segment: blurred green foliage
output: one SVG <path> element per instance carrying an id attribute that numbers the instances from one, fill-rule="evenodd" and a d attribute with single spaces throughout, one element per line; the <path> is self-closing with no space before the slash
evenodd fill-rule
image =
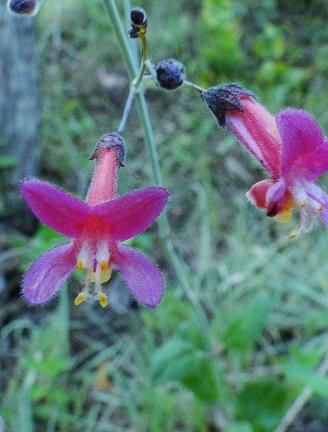
<path id="1" fill-rule="evenodd" d="M 138 431 L 161 432 L 181 431 L 272 432 L 296 396 L 306 385 L 314 391 L 313 404 L 305 412 L 308 418 L 321 418 L 323 432 L 328 421 L 325 402 L 328 397 L 328 380 L 318 375 L 317 368 L 325 354 L 328 340 L 328 243 L 322 227 L 294 243 L 289 243 L 285 238 L 290 228 L 276 224 L 245 203 L 244 193 L 262 174 L 257 164 L 238 146 L 233 138 L 217 128 L 215 122 L 197 95 L 187 88 L 171 93 L 149 86 L 147 94 L 154 124 L 165 182 L 171 193 L 169 214 L 174 234 L 174 242 L 190 270 L 190 288 L 199 299 L 210 324 L 209 337 L 214 351 L 210 350 L 199 329 L 199 318 L 183 294 L 164 258 L 154 229 L 136 239 L 135 245 L 155 257 L 166 274 L 167 294 L 157 310 L 129 309 L 124 314 L 87 305 L 67 310 L 73 295 L 63 291 L 58 308 L 55 301 L 42 309 L 27 309 L 20 297 L 4 316 L 0 353 L 4 366 L 0 375 L 2 415 L 10 431 Z M 139 1 L 149 15 L 150 54 L 154 63 L 163 57 L 176 56 L 184 62 L 190 79 L 206 87 L 229 81 L 237 81 L 254 91 L 273 113 L 288 104 L 310 110 L 327 131 L 328 125 L 327 100 L 328 47 L 327 6 L 318 0 L 292 2 L 239 0 L 167 0 L 159 2 Z M 39 21 L 40 50 L 43 62 L 42 176 L 81 196 L 85 193 L 93 164 L 87 159 L 100 135 L 117 127 L 128 90 L 126 74 L 115 39 L 101 1 L 73 0 L 62 2 L 46 0 Z M 151 184 L 149 164 L 137 118 L 132 114 L 126 134 L 128 149 L 127 168 L 121 172 L 120 191 L 124 191 Z M 41 252 L 61 242 L 61 238 L 43 226 L 37 230 L 29 245 L 16 232 L 11 239 L 12 250 L 24 251 L 23 268 Z M 0 167 L 7 169 L 13 161 L 5 156 L 0 159 Z M 299 430 L 308 430 L 300 418 Z"/>

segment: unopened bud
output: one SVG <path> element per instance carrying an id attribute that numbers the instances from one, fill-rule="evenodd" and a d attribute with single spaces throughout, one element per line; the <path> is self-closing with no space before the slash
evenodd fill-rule
<path id="1" fill-rule="evenodd" d="M 148 20 L 146 13 L 141 7 L 135 7 L 130 11 L 131 29 L 129 30 L 129 34 L 130 38 L 137 38 L 141 36 L 141 34 L 145 34 L 147 28 Z"/>
<path id="2" fill-rule="evenodd" d="M 140 7 L 136 7 L 132 9 L 130 13 L 131 24 L 134 25 L 145 25 L 147 22 L 147 16 L 144 10 Z"/>
<path id="3" fill-rule="evenodd" d="M 171 90 L 175 89 L 182 85 L 185 78 L 185 72 L 184 65 L 176 59 L 172 58 L 168 58 L 161 60 L 158 64 L 156 68 L 156 73 L 157 81 L 160 86 L 161 87 L 166 89 Z"/>
<path id="4" fill-rule="evenodd" d="M 9 0 L 8 3 L 8 9 L 12 12 L 16 14 L 23 15 L 35 15 L 38 11 L 42 0 Z"/>
<path id="5" fill-rule="evenodd" d="M 227 111 L 238 111 L 243 112 L 244 110 L 241 98 L 244 96 L 253 97 L 255 96 L 252 93 L 241 86 L 237 84 L 233 83 L 229 83 L 220 86 L 212 87 L 202 92 L 202 98 L 212 112 L 216 118 L 220 126 L 224 127 L 226 123 L 226 115 Z"/>

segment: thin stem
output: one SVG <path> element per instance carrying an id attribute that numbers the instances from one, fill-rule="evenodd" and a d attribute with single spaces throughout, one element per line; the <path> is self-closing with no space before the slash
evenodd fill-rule
<path id="1" fill-rule="evenodd" d="M 119 127 L 117 131 L 118 133 L 122 133 L 126 125 L 133 101 L 135 96 L 139 90 L 141 84 L 145 73 L 146 67 L 145 63 L 148 51 L 147 44 L 146 36 L 142 34 L 141 38 L 142 44 L 142 57 L 140 67 L 136 77 L 132 82 L 127 100 Z"/>
<path id="2" fill-rule="evenodd" d="M 157 83 L 157 76 L 156 71 L 151 62 L 148 58 L 145 62 L 145 64 L 147 68 L 150 73 L 150 77 L 154 80 L 155 83 Z"/>
<path id="3" fill-rule="evenodd" d="M 120 135 L 122 133 L 126 125 L 128 118 L 132 105 L 132 103 L 136 93 L 136 89 L 133 85 L 132 87 L 131 85 L 128 97 L 125 105 L 124 110 L 119 127 L 118 127 L 117 131 Z"/>
<path id="4" fill-rule="evenodd" d="M 184 267 L 174 249 L 170 236 L 170 228 L 166 213 L 159 218 L 158 224 L 159 228 L 159 236 L 164 247 L 166 256 L 172 267 L 175 272 L 177 278 L 196 313 L 204 338 L 209 348 L 211 347 L 210 331 L 208 319 L 196 295 L 192 290 Z M 139 117 L 145 134 L 145 139 L 149 152 L 154 182 L 158 185 L 163 185 L 163 181 L 161 173 L 155 138 L 146 101 L 141 88 L 135 95 Z M 103 0 L 108 13 L 121 50 L 122 55 L 126 65 L 130 79 L 135 84 L 141 84 L 140 77 L 134 64 L 132 55 L 129 49 L 128 43 L 116 5 L 115 0 Z M 143 55 L 145 59 L 147 54 L 144 49 Z M 133 81 L 134 76 L 138 77 Z M 141 79 L 143 78 L 143 73 Z"/>
<path id="5" fill-rule="evenodd" d="M 185 85 L 195 89 L 196 90 L 201 93 L 205 91 L 205 89 L 195 84 L 188 80 L 184 80 L 183 83 Z"/>
<path id="6" fill-rule="evenodd" d="M 139 89 L 140 85 L 141 85 L 146 68 L 146 64 L 145 64 L 148 54 L 148 50 L 147 39 L 145 34 L 144 34 L 140 37 L 142 44 L 142 53 L 141 64 L 137 75 L 135 79 L 133 80 L 132 85 L 138 89 Z"/>

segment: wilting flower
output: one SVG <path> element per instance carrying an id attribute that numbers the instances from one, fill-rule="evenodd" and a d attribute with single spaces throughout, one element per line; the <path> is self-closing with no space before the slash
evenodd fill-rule
<path id="1" fill-rule="evenodd" d="M 124 145 L 122 140 L 117 134 L 109 134 L 102 137 L 96 148 L 92 159 L 96 159 L 96 168 L 85 203 L 49 183 L 38 180 L 27 180 L 22 183 L 23 196 L 38 219 L 56 231 L 72 239 L 70 242 L 49 250 L 35 261 L 29 269 L 23 282 L 23 295 L 31 304 L 41 304 L 50 299 L 60 288 L 74 269 L 86 271 L 85 285 L 74 301 L 77 306 L 93 293 L 104 308 L 107 304 L 107 297 L 102 288 L 102 284 L 110 279 L 112 269 L 119 271 L 126 282 L 132 294 L 137 301 L 149 307 L 155 307 L 163 296 L 163 279 L 157 266 L 148 258 L 136 250 L 121 243 L 122 241 L 132 238 L 149 227 L 164 209 L 168 196 L 166 189 L 159 187 L 151 187 L 138 190 L 116 198 L 116 181 L 119 168 L 123 161 L 124 153 Z M 93 282 L 95 287 L 90 290 Z"/>
<path id="2" fill-rule="evenodd" d="M 41 4 L 42 0 L 9 0 L 8 3 L 8 9 L 12 12 L 16 14 L 23 15 L 35 15 L 38 11 Z"/>
<path id="3" fill-rule="evenodd" d="M 254 99 L 250 93 L 237 85 L 231 84 L 210 89 L 203 93 L 204 99 L 221 124 L 226 125 L 260 162 L 265 169 L 270 173 L 271 178 L 256 183 L 250 190 L 247 195 L 251 202 L 258 207 L 266 210 L 268 216 L 276 216 L 278 221 L 285 222 L 289 221 L 293 208 L 300 208 L 301 220 L 299 227 L 291 233 L 290 237 L 296 237 L 299 233 L 308 231 L 311 226 L 312 215 L 317 215 L 328 226 L 328 197 L 319 186 L 314 183 L 316 179 L 328 170 L 328 145 L 319 126 L 310 114 L 304 111 L 290 108 L 282 110 L 274 117 L 261 105 Z"/>

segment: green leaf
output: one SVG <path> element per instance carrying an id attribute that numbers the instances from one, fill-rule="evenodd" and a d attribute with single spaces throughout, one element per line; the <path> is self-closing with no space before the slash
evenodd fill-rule
<path id="1" fill-rule="evenodd" d="M 234 308 L 227 316 L 226 327 L 222 336 L 222 340 L 228 350 L 246 353 L 252 349 L 257 339 L 261 334 L 267 324 L 269 311 L 270 311 L 270 298 L 265 294 L 260 294 L 246 303 L 244 303 L 239 307 Z"/>
<path id="2" fill-rule="evenodd" d="M 198 347 L 189 342 L 182 340 L 179 338 L 174 338 L 161 346 L 155 351 L 151 359 L 151 371 L 154 381 L 158 384 L 164 384 L 175 381 L 180 383 L 193 392 L 199 399 L 210 403 L 215 401 L 218 395 L 217 390 L 216 377 L 212 362 L 208 358 L 205 352 L 201 351 Z"/>
<path id="3" fill-rule="evenodd" d="M 319 395 L 324 397 L 328 397 L 328 377 L 324 376 L 317 372 L 316 367 L 320 361 L 321 353 L 314 349 L 303 352 L 297 347 L 293 347 L 290 357 L 286 358 L 281 362 L 281 366 L 284 373 L 289 380 L 295 381 L 302 386 L 308 386 Z"/>
<path id="4" fill-rule="evenodd" d="M 277 424 L 286 409 L 291 398 L 287 387 L 275 378 L 264 378 L 245 384 L 237 394 L 236 411 L 236 416 L 238 420 L 249 422 L 253 427 L 254 432 L 271 432 Z"/>

